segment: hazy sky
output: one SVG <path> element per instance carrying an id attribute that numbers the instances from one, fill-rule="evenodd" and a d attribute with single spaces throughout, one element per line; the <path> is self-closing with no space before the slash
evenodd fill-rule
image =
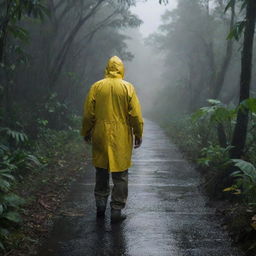
<path id="1" fill-rule="evenodd" d="M 142 0 L 137 3 L 136 7 L 131 8 L 132 12 L 138 15 L 138 16 L 145 22 L 141 25 L 140 30 L 143 36 L 145 37 L 152 33 L 157 29 L 161 22 L 161 16 L 165 11 L 167 9 L 171 9 L 175 7 L 176 5 L 176 0 L 169 0 L 169 3 L 166 5 L 162 4 L 160 5 L 158 0 L 150 0 L 146 1 Z"/>

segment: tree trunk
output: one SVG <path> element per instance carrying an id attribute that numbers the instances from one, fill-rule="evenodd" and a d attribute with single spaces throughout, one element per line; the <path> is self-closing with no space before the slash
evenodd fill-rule
<path id="1" fill-rule="evenodd" d="M 250 97 L 250 88 L 252 68 L 253 46 L 255 25 L 256 17 L 256 0 L 248 0 L 246 11 L 246 23 L 245 27 L 243 48 L 242 55 L 241 68 L 240 91 L 240 95 L 239 104 Z M 239 109 L 237 117 L 237 120 L 233 136 L 232 143 L 233 148 L 231 150 L 231 158 L 240 158 L 243 154 L 246 141 L 248 122 L 249 111 L 246 109 Z"/>
<path id="2" fill-rule="evenodd" d="M 4 51 L 6 39 L 7 31 L 6 33 L 6 28 L 7 26 L 1 31 L 2 35 L 0 37 L 0 63 L 3 63 L 4 55 Z"/>
<path id="3" fill-rule="evenodd" d="M 7 37 L 9 20 L 10 19 L 9 14 L 11 3 L 13 1 L 9 1 L 6 7 L 6 15 L 2 24 L 1 23 L 0 40 L 0 63 L 3 63 L 4 61 L 4 55 L 5 45 Z"/>
<path id="4" fill-rule="evenodd" d="M 10 100 L 10 91 L 9 76 L 9 72 L 6 68 L 7 62 L 7 57 L 5 53 L 6 42 L 8 34 L 8 27 L 10 20 L 10 10 L 12 2 L 11 0 L 7 2 L 6 9 L 6 13 L 2 25 L 1 23 L 0 40 L 0 63 L 5 65 L 1 67 L 0 74 L 0 81 L 3 85 L 3 94 L 1 99 L 2 115 L 1 126 L 8 126 L 10 117 L 11 117 L 11 107 L 12 103 Z"/>
<path id="5" fill-rule="evenodd" d="M 226 54 L 221 66 L 221 68 L 217 76 L 213 90 L 213 94 L 212 97 L 213 99 L 218 98 L 221 91 L 223 87 L 226 74 L 228 70 L 229 65 L 232 58 L 233 52 L 233 40 L 231 39 L 227 41 L 226 52 Z M 234 26 L 235 16 L 235 1 L 234 4 L 232 7 L 230 24 L 230 28 L 229 31 L 231 31 Z"/>

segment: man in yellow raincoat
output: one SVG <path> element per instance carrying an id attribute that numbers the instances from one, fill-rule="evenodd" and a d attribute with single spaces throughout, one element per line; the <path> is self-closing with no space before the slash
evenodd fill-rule
<path id="1" fill-rule="evenodd" d="M 94 192 L 96 201 L 97 213 L 97 217 L 104 217 L 108 197 L 110 193 L 109 182 L 109 173 L 111 172 L 114 185 L 111 196 L 111 221 L 121 221 L 126 217 L 120 212 L 125 206 L 128 194 L 128 169 L 131 165 L 132 150 L 134 141 L 134 148 L 138 148 L 142 144 L 143 121 L 140 104 L 133 85 L 123 80 L 124 76 L 124 66 L 122 61 L 116 56 L 109 59 L 105 72 L 105 78 L 93 84 L 90 89 L 84 104 L 84 108 L 83 123 L 81 133 L 87 143 L 92 141 L 93 164 L 96 168 L 96 183 Z"/>

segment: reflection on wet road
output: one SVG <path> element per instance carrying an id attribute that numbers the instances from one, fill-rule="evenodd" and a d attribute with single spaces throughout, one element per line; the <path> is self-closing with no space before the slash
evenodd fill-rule
<path id="1" fill-rule="evenodd" d="M 133 166 L 129 171 L 129 196 L 127 206 L 125 211 L 128 217 L 122 224 L 111 224 L 109 218 L 110 209 L 108 207 L 105 221 L 97 221 L 95 217 L 95 207 L 93 195 L 94 175 L 94 170 L 92 166 L 87 166 L 87 171 L 84 179 L 74 184 L 72 191 L 64 207 L 66 213 L 56 221 L 50 237 L 43 246 L 38 255 L 43 256 L 122 256 L 228 256 L 243 255 L 231 247 L 231 243 L 227 235 L 221 228 L 213 209 L 207 207 L 205 198 L 199 191 L 197 187 L 199 183 L 199 175 L 193 168 L 182 156 L 175 146 L 170 142 L 162 130 L 153 122 L 147 121 L 145 127 L 144 141 L 142 147 L 134 152 L 133 159 Z"/>

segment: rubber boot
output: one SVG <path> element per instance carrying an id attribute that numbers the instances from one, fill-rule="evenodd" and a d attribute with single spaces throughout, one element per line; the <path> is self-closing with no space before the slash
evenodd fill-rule
<path id="1" fill-rule="evenodd" d="M 122 214 L 121 210 L 119 209 L 113 209 L 112 207 L 111 212 L 111 222 L 114 223 L 120 222 L 126 219 L 126 215 Z"/>
<path id="2" fill-rule="evenodd" d="M 99 199 L 101 200 L 97 200 L 96 203 L 97 211 L 97 215 L 96 213 L 97 218 L 104 218 L 105 216 L 105 212 L 107 203 L 107 199 Z"/>

